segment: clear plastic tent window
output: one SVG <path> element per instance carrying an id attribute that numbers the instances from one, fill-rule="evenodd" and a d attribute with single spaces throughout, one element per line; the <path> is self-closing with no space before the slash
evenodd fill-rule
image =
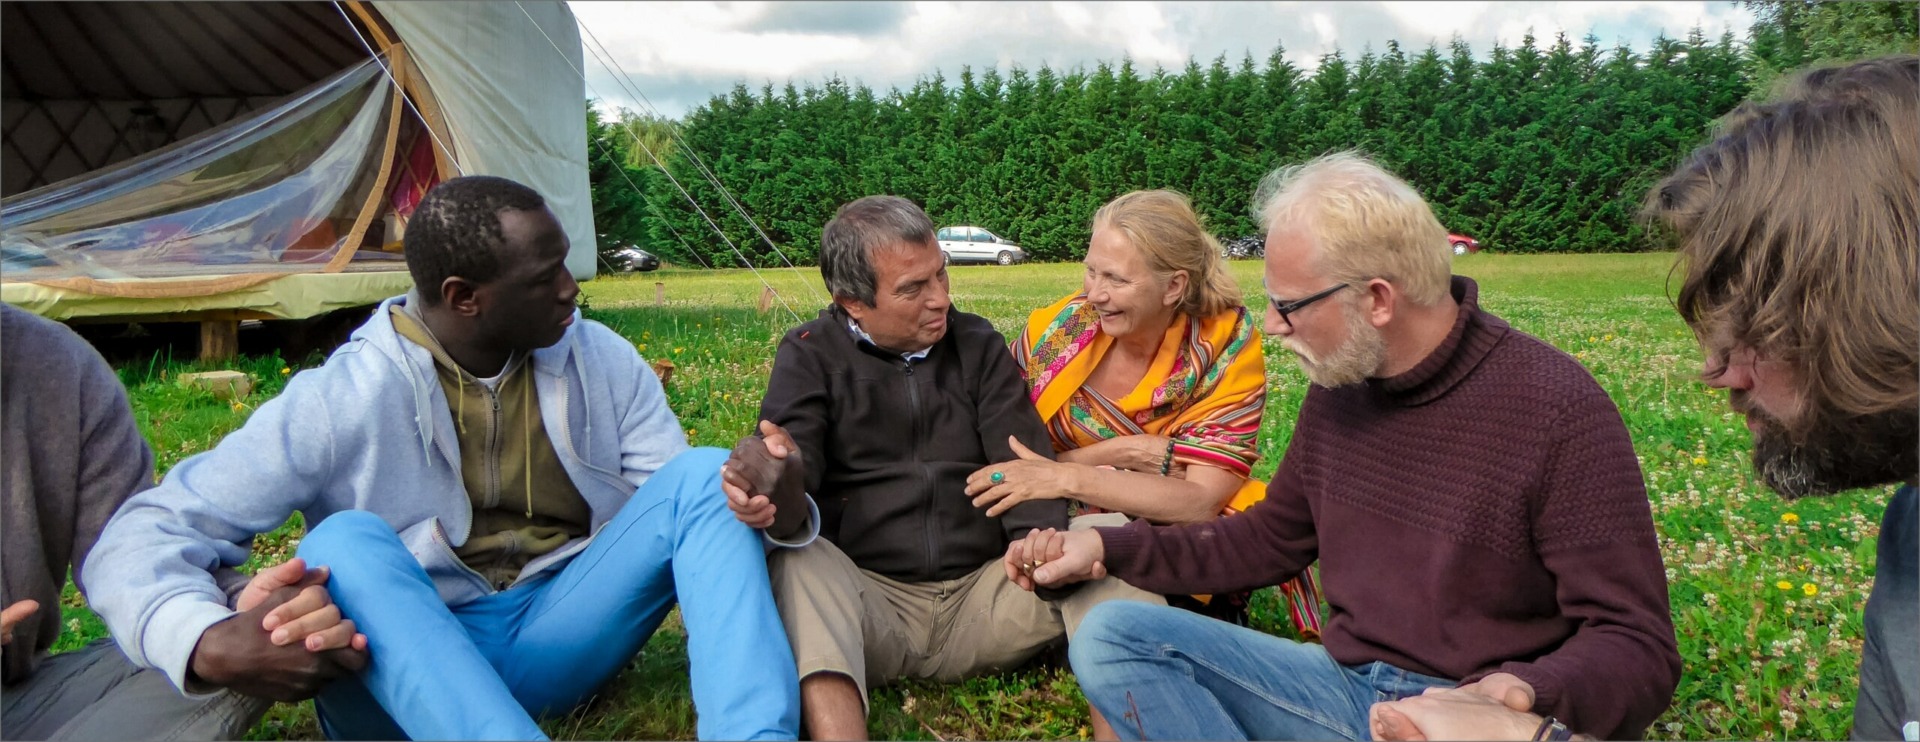
<path id="1" fill-rule="evenodd" d="M 391 83 L 371 58 L 292 96 L 281 104 L 115 166 L 23 193 L 0 203 L 0 270 L 11 280 L 35 281 L 79 277 L 102 279 L 319 271 L 342 250 L 376 183 L 386 149 Z M 400 253 L 380 249 L 390 231 L 377 219 L 361 241 L 372 248 L 355 252 L 347 270 L 402 269 Z M 395 220 L 387 199 L 380 200 L 388 222 Z"/>

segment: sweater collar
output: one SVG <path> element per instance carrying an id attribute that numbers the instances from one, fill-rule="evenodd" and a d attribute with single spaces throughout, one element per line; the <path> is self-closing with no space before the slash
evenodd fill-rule
<path id="1" fill-rule="evenodd" d="M 1452 276 L 1450 290 L 1460 308 L 1453 327 L 1439 346 L 1411 369 L 1396 376 L 1368 380 L 1369 385 L 1395 403 L 1405 406 L 1423 405 L 1443 396 L 1467 377 L 1511 328 L 1505 321 L 1479 309 L 1477 282 L 1463 276 Z"/>

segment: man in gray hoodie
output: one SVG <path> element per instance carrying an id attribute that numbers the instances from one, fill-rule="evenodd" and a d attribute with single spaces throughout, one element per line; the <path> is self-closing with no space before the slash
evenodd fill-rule
<path id="1" fill-rule="evenodd" d="M 242 736 L 270 704 L 268 700 L 231 691 L 184 697 L 162 674 L 133 665 L 112 640 L 102 639 L 69 652 L 49 654 L 63 626 L 59 599 L 70 568 L 77 578 L 108 518 L 131 496 L 152 486 L 153 457 L 138 428 L 119 379 L 92 347 L 66 327 L 5 304 L 0 306 L 0 515 L 4 519 L 0 555 L 4 560 L 4 579 L 0 579 L 0 672 L 4 679 L 0 724 L 9 739 L 103 739 L 129 736 L 167 740 L 230 739 Z M 229 568 L 216 574 L 217 586 L 235 609 L 273 617 L 276 624 L 314 624 L 319 633 L 292 632 L 275 657 L 317 679 L 364 662 L 364 637 L 356 639 L 353 625 L 326 611 L 325 570 L 308 571 L 298 559 L 262 571 L 251 580 Z"/>
<path id="2" fill-rule="evenodd" d="M 770 590 L 764 557 L 775 536 L 812 536 L 787 530 L 765 537 L 731 517 L 719 482 L 727 451 L 690 448 L 659 381 L 628 339 L 578 315 L 567 236 L 539 193 L 503 177 L 469 176 L 443 182 L 426 195 L 409 222 L 404 253 L 417 289 L 386 301 L 321 368 L 305 370 L 213 449 L 179 463 L 157 487 L 130 500 L 108 525 L 84 570 L 97 609 L 134 662 L 163 670 L 182 689 L 258 683 L 257 639 L 215 595 L 212 571 L 247 559 L 249 540 L 300 511 L 309 527 L 298 553 L 333 573 L 328 585 L 340 612 L 366 634 L 371 661 L 365 670 L 327 685 L 315 699 L 322 728 L 331 738 L 542 739 L 536 715 L 567 712 L 588 699 L 627 664 L 677 602 L 687 629 L 694 701 L 703 739 L 792 739 L 798 730 L 797 674 Z M 784 468 L 735 462 L 755 492 L 794 493 L 778 481 Z"/>

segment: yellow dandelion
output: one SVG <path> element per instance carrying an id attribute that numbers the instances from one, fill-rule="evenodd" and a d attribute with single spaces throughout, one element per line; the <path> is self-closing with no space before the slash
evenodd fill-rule
<path id="1" fill-rule="evenodd" d="M 282 367 L 279 372 L 283 375 L 287 375 L 291 373 L 290 367 Z"/>
<path id="2" fill-rule="evenodd" d="M 641 352 L 645 352 L 648 346 L 644 343 L 642 343 L 637 345 L 637 349 Z"/>
<path id="3" fill-rule="evenodd" d="M 1703 466 L 1708 463 L 1708 459 L 1703 456 L 1697 456 L 1692 459 L 1692 463 L 1696 466 Z"/>
<path id="4" fill-rule="evenodd" d="M 683 347 L 675 347 L 672 352 L 675 354 L 681 353 L 684 349 Z"/>
<path id="5" fill-rule="evenodd" d="M 1809 582 L 1803 584 L 1801 588 L 1802 592 L 1807 596 L 1814 596 L 1819 592 L 1818 587 L 1813 583 Z"/>
<path id="6" fill-rule="evenodd" d="M 1597 338 L 1593 336 L 1589 336 L 1588 341 L 1588 342 L 1592 343 L 1593 342 L 1597 342 Z"/>
<path id="7" fill-rule="evenodd" d="M 1786 512 L 1781 515 L 1780 519 L 1782 523 L 1793 524 L 1800 521 L 1800 516 L 1792 512 Z"/>
<path id="8" fill-rule="evenodd" d="M 1793 584 L 1787 580 L 1781 580 L 1776 583 L 1777 588 L 1783 591 L 1788 591 L 1793 589 Z"/>

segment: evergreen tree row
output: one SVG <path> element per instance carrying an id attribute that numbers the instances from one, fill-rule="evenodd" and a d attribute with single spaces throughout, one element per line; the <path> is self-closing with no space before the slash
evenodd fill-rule
<path id="1" fill-rule="evenodd" d="M 1172 188 L 1189 194 L 1213 233 L 1226 240 L 1259 232 L 1248 206 L 1259 179 L 1272 168 L 1338 149 L 1358 148 L 1409 180 L 1433 205 L 1443 224 L 1501 252 L 1620 252 L 1651 247 L 1635 218 L 1646 190 L 1706 135 L 1711 122 L 1754 92 L 1756 69 L 1765 74 L 1780 61 L 1758 58 L 1729 34 L 1713 40 L 1696 30 L 1683 40 L 1658 37 L 1645 53 L 1559 37 L 1542 47 L 1531 34 L 1515 47 L 1498 46 L 1481 59 L 1462 41 L 1409 53 L 1394 42 L 1354 58 L 1335 51 L 1302 70 L 1277 46 L 1265 57 L 1142 71 L 1129 61 L 1063 72 L 1047 67 L 960 71 L 957 81 L 935 74 L 884 94 L 835 78 L 817 85 L 737 87 L 687 114 L 673 143 L 670 123 L 634 117 L 607 123 L 590 114 L 596 216 L 603 216 L 601 242 L 638 243 L 677 263 L 718 267 L 814 263 L 822 227 L 839 204 L 866 194 L 897 194 L 922 204 L 938 225 L 975 224 L 1017 241 L 1039 260 L 1076 260 L 1085 253 L 1091 215 L 1104 202 L 1134 188 Z"/>

